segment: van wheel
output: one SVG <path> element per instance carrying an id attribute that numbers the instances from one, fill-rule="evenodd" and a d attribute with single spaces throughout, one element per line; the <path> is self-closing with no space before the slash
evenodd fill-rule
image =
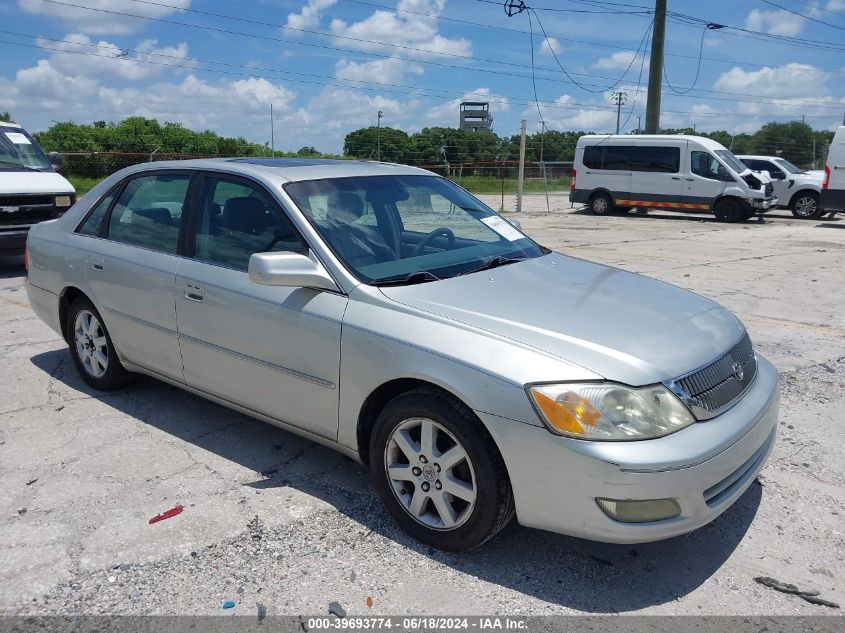
<path id="1" fill-rule="evenodd" d="M 721 222 L 737 222 L 744 219 L 744 210 L 739 201 L 731 198 L 727 198 L 719 201 L 715 206 L 714 213 L 717 220 Z"/>
<path id="2" fill-rule="evenodd" d="M 436 548 L 452 551 L 461 551 L 477 547 L 497 534 L 509 523 L 514 514 L 514 500 L 504 462 L 493 441 L 469 408 L 445 394 L 431 389 L 416 389 L 395 397 L 379 414 L 370 440 L 370 468 L 378 493 L 392 516 L 403 529 L 417 539 Z"/>
<path id="3" fill-rule="evenodd" d="M 613 211 L 614 207 L 612 198 L 606 192 L 599 192 L 592 195 L 589 201 L 588 205 L 591 212 L 596 215 L 608 215 Z"/>
<path id="4" fill-rule="evenodd" d="M 819 195 L 811 191 L 805 191 L 794 196 L 790 206 L 790 210 L 795 217 L 805 219 L 814 219 L 818 218 L 823 214 L 823 210 L 819 208 Z"/>
<path id="5" fill-rule="evenodd" d="M 113 390 L 124 386 L 131 381 L 132 375 L 121 364 L 102 318 L 92 303 L 86 297 L 80 297 L 73 302 L 68 311 L 66 329 L 68 333 L 68 343 L 75 366 L 87 384 L 98 390 Z"/>

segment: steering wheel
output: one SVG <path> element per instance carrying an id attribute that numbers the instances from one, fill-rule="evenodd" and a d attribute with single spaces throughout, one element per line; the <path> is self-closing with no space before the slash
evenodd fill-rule
<path id="1" fill-rule="evenodd" d="M 427 246 L 439 235 L 446 235 L 448 242 L 447 241 L 448 248 L 454 247 L 455 236 L 452 230 L 446 227 L 438 227 L 425 236 L 421 241 L 417 243 L 411 252 L 409 257 L 414 257 L 420 255 Z"/>

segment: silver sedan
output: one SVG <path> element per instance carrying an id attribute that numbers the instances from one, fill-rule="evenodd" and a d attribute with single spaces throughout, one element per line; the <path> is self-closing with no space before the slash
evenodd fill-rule
<path id="1" fill-rule="evenodd" d="M 28 238 L 28 295 L 35 312 L 68 342 L 77 369 L 90 386 L 104 390 L 124 387 L 135 373 L 144 373 L 339 450 L 367 465 L 388 511 L 403 528 L 424 543 L 452 551 L 472 548 L 495 536 L 514 516 L 524 525 L 601 541 L 627 543 L 664 539 L 708 524 L 740 497 L 761 470 L 775 440 L 779 381 L 774 367 L 756 353 L 743 326 L 731 313 L 703 297 L 651 279 L 550 251 L 452 182 L 417 168 L 364 162 L 272 159 L 218 159 L 147 164 L 128 168 L 101 182 L 60 219 L 34 226 Z"/>

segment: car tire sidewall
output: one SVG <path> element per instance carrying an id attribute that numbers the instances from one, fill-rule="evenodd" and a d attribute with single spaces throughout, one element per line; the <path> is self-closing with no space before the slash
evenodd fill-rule
<path id="1" fill-rule="evenodd" d="M 477 547 L 499 532 L 513 515 L 513 505 L 509 481 L 499 454 L 491 438 L 479 429 L 480 424 L 464 405 L 435 392 L 415 391 L 398 396 L 385 407 L 377 418 L 370 442 L 370 470 L 378 492 L 389 512 L 401 527 L 419 541 L 446 551 L 463 551 Z M 393 430 L 403 421 L 417 417 L 426 417 L 440 424 L 456 437 L 469 456 L 475 476 L 476 500 L 471 514 L 465 522 L 453 530 L 438 530 L 424 526 L 410 516 L 397 498 L 385 471 L 384 457 L 385 447 Z M 503 513 L 510 513 L 507 519 L 503 521 Z"/>
<path id="2" fill-rule="evenodd" d="M 75 366 L 83 379 L 90 386 L 99 390 L 110 390 L 120 388 L 128 382 L 130 375 L 119 361 L 111 336 L 105 323 L 98 311 L 91 301 L 86 298 L 79 298 L 71 304 L 67 314 L 66 328 L 69 350 Z M 93 376 L 87 372 L 78 356 L 74 340 L 74 326 L 77 315 L 84 310 L 91 312 L 98 320 L 101 325 L 106 341 L 108 353 L 108 366 L 105 373 L 99 377 Z"/>
<path id="3" fill-rule="evenodd" d="M 813 192 L 803 192 L 796 195 L 790 207 L 791 212 L 796 218 L 803 219 L 816 219 L 820 217 L 824 214 L 824 210 L 819 207 L 819 195 Z M 797 204 L 800 199 L 810 197 L 814 199 L 816 204 L 815 210 L 810 215 L 800 215 L 797 211 Z"/>
<path id="4" fill-rule="evenodd" d="M 614 208 L 614 204 L 610 195 L 604 192 L 599 192 L 592 195 L 589 201 L 589 210 L 595 215 L 608 215 L 612 213 Z M 598 210 L 595 203 L 599 200 L 604 200 L 605 204 L 603 210 Z"/>
<path id="5" fill-rule="evenodd" d="M 737 200 L 730 198 L 718 201 L 714 209 L 714 215 L 718 221 L 731 223 L 741 221 L 744 217 L 742 206 Z"/>

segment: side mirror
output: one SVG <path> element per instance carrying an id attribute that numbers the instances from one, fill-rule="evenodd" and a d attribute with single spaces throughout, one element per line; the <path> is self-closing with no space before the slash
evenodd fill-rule
<path id="1" fill-rule="evenodd" d="M 250 280 L 254 283 L 262 285 L 290 287 L 303 287 L 323 290 L 338 291 L 339 289 L 322 264 L 308 256 L 290 252 L 267 252 L 251 254 L 248 265 L 248 272 Z"/>
<path id="2" fill-rule="evenodd" d="M 48 159 L 51 165 L 56 169 L 60 168 L 62 161 L 62 157 L 58 152 L 52 151 L 48 153 Z"/>

